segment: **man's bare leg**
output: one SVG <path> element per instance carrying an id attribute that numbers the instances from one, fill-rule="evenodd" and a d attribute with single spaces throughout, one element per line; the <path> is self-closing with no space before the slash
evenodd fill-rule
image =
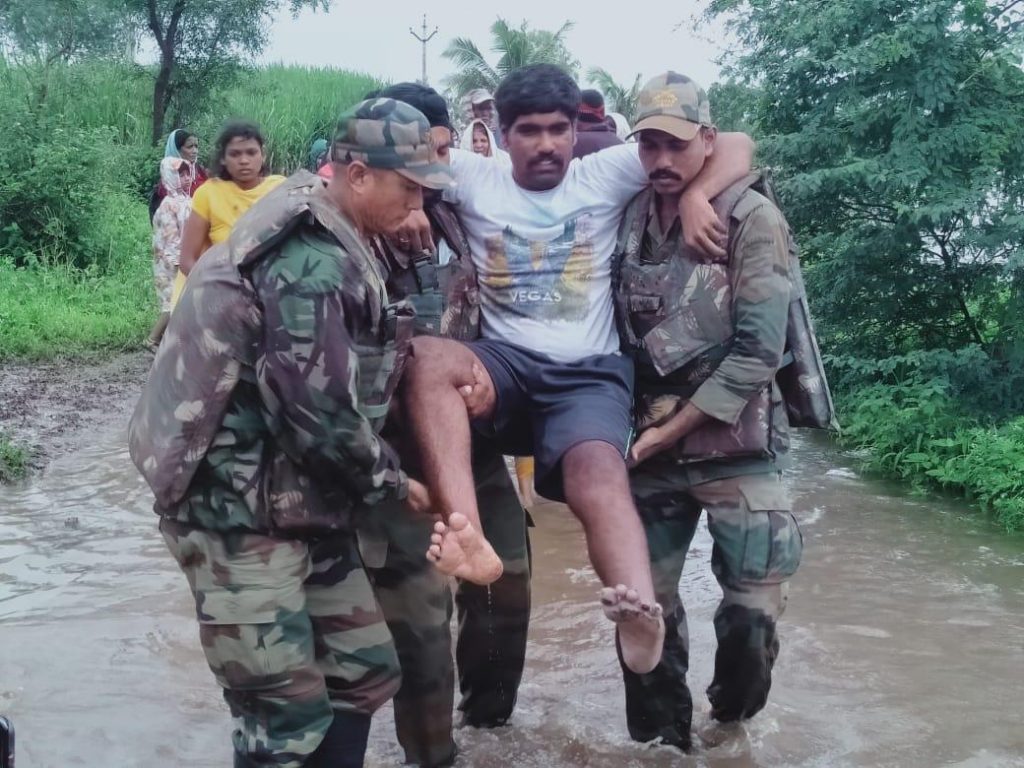
<path id="1" fill-rule="evenodd" d="M 482 534 L 471 465 L 471 438 L 467 406 L 458 388 L 472 382 L 474 362 L 482 372 L 485 368 L 469 348 L 457 342 L 422 336 L 413 342 L 413 351 L 403 378 L 403 398 L 411 430 L 419 452 L 424 479 L 430 491 L 433 509 L 443 520 L 436 524 L 428 556 L 442 572 L 482 585 L 491 583 L 501 576 L 503 568 L 501 560 Z"/>
<path id="2" fill-rule="evenodd" d="M 651 671 L 660 660 L 664 638 L 664 622 L 655 598 L 646 537 L 638 514 L 633 503 L 624 459 L 611 444 L 600 441 L 586 441 L 571 448 L 562 459 L 563 484 L 568 505 L 584 526 L 590 560 L 605 587 L 600 596 L 606 613 L 617 625 L 624 661 L 627 667 L 639 674 Z"/>

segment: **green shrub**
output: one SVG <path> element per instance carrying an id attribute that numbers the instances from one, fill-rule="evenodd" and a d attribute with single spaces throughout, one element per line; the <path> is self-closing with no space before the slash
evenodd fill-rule
<path id="1" fill-rule="evenodd" d="M 867 451 L 866 467 L 905 480 L 919 488 L 936 487 L 965 496 L 995 514 L 997 520 L 1008 530 L 1024 530 L 1024 418 L 1019 417 L 1001 426 L 982 424 L 964 408 L 962 401 L 953 397 L 951 384 L 944 377 L 924 381 L 912 376 L 908 381 L 898 384 L 876 383 L 842 394 L 839 399 L 843 427 L 842 444 Z"/>
<path id="2" fill-rule="evenodd" d="M 27 447 L 17 442 L 4 432 L 0 430 L 0 483 L 7 483 L 23 479 L 28 473 L 33 455 L 33 451 Z"/>

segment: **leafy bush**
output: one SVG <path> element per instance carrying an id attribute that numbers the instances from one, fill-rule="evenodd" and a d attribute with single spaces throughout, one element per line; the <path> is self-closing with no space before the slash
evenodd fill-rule
<path id="1" fill-rule="evenodd" d="M 844 426 L 841 440 L 845 445 L 867 450 L 867 468 L 908 481 L 919 488 L 937 487 L 966 496 L 996 515 L 997 520 L 1009 530 L 1024 529 L 1024 420 L 1020 416 L 999 428 L 979 423 L 951 393 L 955 390 L 946 378 L 923 379 L 917 374 L 900 383 L 873 383 L 840 396 L 841 420 Z"/>

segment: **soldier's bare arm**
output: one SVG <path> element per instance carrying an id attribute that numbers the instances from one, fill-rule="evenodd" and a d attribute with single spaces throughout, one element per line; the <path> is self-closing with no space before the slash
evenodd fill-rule
<path id="1" fill-rule="evenodd" d="M 633 468 L 646 460 L 672 447 L 680 440 L 709 421 L 711 417 L 701 411 L 688 401 L 674 416 L 662 425 L 650 427 L 642 432 L 630 451 L 628 465 Z"/>

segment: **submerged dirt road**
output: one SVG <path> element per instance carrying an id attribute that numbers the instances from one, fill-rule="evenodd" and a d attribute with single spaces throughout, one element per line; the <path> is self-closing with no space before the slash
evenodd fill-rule
<path id="1" fill-rule="evenodd" d="M 585 766 L 592 768 L 798 766 L 957 766 L 961 768 L 1024 768 L 1024 540 L 1008 538 L 960 504 L 905 496 L 898 487 L 858 477 L 849 461 L 822 442 L 801 440 L 796 447 L 797 468 L 790 478 L 806 540 L 805 564 L 793 583 L 790 606 L 781 623 L 782 645 L 771 702 L 762 714 L 715 746 L 703 745 L 691 756 L 628 741 L 611 629 L 596 606 L 597 583 L 587 563 L 578 527 L 566 510 L 554 504 L 536 508 L 534 607 L 527 671 L 511 725 L 493 732 L 459 731 L 460 766 L 479 768 Z M 128 460 L 123 432 L 131 401 L 115 402 L 41 474 L 21 486 L 0 487 L 0 712 L 13 718 L 18 730 L 18 768 L 230 766 L 229 717 L 201 654 L 188 591 L 157 534 L 149 493 Z M 691 615 L 692 671 L 698 727 L 706 722 L 707 705 L 702 693 L 710 679 L 714 651 L 711 619 L 719 594 L 709 569 L 710 538 L 700 530 L 680 588 Z M 375 720 L 368 767 L 400 765 L 387 708 Z"/>

